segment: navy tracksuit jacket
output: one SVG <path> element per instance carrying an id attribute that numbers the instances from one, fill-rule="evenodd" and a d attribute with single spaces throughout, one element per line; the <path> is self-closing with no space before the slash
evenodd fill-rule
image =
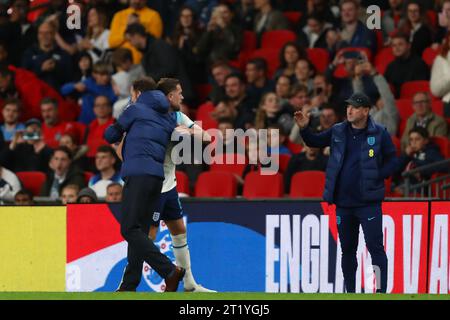
<path id="1" fill-rule="evenodd" d="M 397 166 L 396 150 L 386 129 L 374 122 L 369 115 L 366 129 L 355 129 L 347 122 L 338 123 L 328 130 L 318 134 L 314 133 L 308 128 L 301 131 L 301 135 L 307 146 L 323 148 L 330 145 L 330 155 L 326 171 L 326 182 L 323 196 L 325 201 L 336 204 L 336 209 L 339 237 L 343 253 L 342 265 L 347 292 L 355 292 L 355 275 L 357 267 L 356 253 L 358 242 L 359 226 L 362 226 L 367 246 L 371 255 L 373 265 L 379 267 L 381 278 L 378 282 L 378 290 L 385 293 L 387 282 L 387 259 L 383 244 L 381 203 L 384 198 L 384 179 L 389 177 L 395 170 Z"/>

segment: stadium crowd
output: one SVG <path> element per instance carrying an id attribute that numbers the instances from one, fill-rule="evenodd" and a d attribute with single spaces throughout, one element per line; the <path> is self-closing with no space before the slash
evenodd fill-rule
<path id="1" fill-rule="evenodd" d="M 293 117 L 294 111 L 301 110 L 311 113 L 310 126 L 318 133 L 345 119 L 346 99 L 354 92 L 365 92 L 373 104 L 371 115 L 375 121 L 385 126 L 396 144 L 401 163 L 387 190 L 388 195 L 402 196 L 402 172 L 450 157 L 449 127 L 450 113 L 450 1 L 388 0 L 376 2 L 381 6 L 381 29 L 371 31 L 365 22 L 368 17 L 365 9 L 374 1 L 344 0 L 271 1 L 267 0 L 71 0 L 0 0 L 0 104 L 1 108 L 0 195 L 1 202 L 31 205 L 35 196 L 47 197 L 64 204 L 74 202 L 120 201 L 123 182 L 119 173 L 121 163 L 114 150 L 103 138 L 104 131 L 120 114 L 129 101 L 130 89 L 135 81 L 145 76 L 154 78 L 173 77 L 181 81 L 184 99 L 183 112 L 201 123 L 204 129 L 217 128 L 223 133 L 225 143 L 243 143 L 246 158 L 255 151 L 243 141 L 236 141 L 227 129 L 264 129 L 279 130 L 279 140 L 269 139 L 268 153 L 279 151 L 280 173 L 260 180 L 261 163 L 228 165 L 180 164 L 177 172 L 179 192 L 189 195 L 208 196 L 306 196 L 323 177 L 317 172 L 325 170 L 330 150 L 304 147 Z M 67 8 L 75 4 L 81 11 L 81 28 L 69 29 Z M 414 177 L 418 182 L 449 170 L 444 167 Z"/>

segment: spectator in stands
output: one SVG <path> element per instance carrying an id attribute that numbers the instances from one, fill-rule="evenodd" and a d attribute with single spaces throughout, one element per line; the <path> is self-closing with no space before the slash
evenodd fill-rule
<path id="1" fill-rule="evenodd" d="M 29 190 L 24 189 L 20 189 L 15 195 L 14 198 L 14 204 L 17 206 L 34 206 L 33 195 Z"/>
<path id="2" fill-rule="evenodd" d="M 57 90 L 65 83 L 69 81 L 73 78 L 72 69 L 72 60 L 70 56 L 60 48 L 58 46 L 55 40 L 56 28 L 51 22 L 45 22 L 38 27 L 38 45 L 30 47 L 25 51 L 22 62 L 22 66 L 36 74 L 39 78 L 47 83 Z"/>
<path id="3" fill-rule="evenodd" d="M 441 51 L 434 61 L 431 71 L 430 88 L 433 95 L 437 97 L 441 97 L 444 104 L 444 117 L 450 118 L 450 31 L 445 38 L 442 47 Z M 449 15 L 450 13 L 450 1 L 445 2 L 449 7 Z"/>
<path id="4" fill-rule="evenodd" d="M 17 176 L 11 171 L 0 165 L 0 204 L 4 201 L 13 201 L 15 195 L 21 188 L 21 184 Z"/>
<path id="5" fill-rule="evenodd" d="M 225 82 L 225 91 L 227 100 L 230 107 L 234 110 L 235 114 L 235 128 L 247 129 L 253 124 L 255 117 L 256 108 L 256 104 L 251 97 L 246 94 L 246 89 L 245 82 L 243 76 L 237 73 L 232 73 L 226 77 Z"/>
<path id="6" fill-rule="evenodd" d="M 313 79 L 313 89 L 311 93 L 311 104 L 314 106 L 318 107 L 322 106 L 322 105 L 330 102 L 330 100 L 332 92 L 332 85 L 329 83 L 325 74 L 316 74 L 314 78 Z"/>
<path id="7" fill-rule="evenodd" d="M 111 22 L 110 31 L 109 44 L 111 48 L 124 47 L 130 49 L 132 52 L 134 64 L 138 64 L 141 62 L 142 56 L 138 48 L 132 45 L 128 40 L 125 35 L 127 27 L 132 24 L 139 23 L 143 26 L 145 32 L 150 34 L 155 38 L 161 38 L 163 31 L 163 27 L 161 18 L 158 12 L 146 6 L 146 0 L 130 0 L 129 8 L 116 12 Z"/>
<path id="8" fill-rule="evenodd" d="M 383 34 L 384 43 L 388 45 L 390 40 L 389 38 L 390 34 L 396 31 L 406 20 L 404 13 L 404 0 L 389 0 L 389 9 L 385 11 L 381 18 L 381 30 Z"/>
<path id="9" fill-rule="evenodd" d="M 112 82 L 115 93 L 120 99 L 129 98 L 131 86 L 134 81 L 144 76 L 144 71 L 141 64 L 133 65 L 132 60 L 132 54 L 130 50 L 125 48 L 119 48 L 114 51 L 112 58 L 112 62 L 116 70 L 116 73 L 112 75 Z"/>
<path id="10" fill-rule="evenodd" d="M 98 201 L 95 191 L 90 188 L 83 188 L 79 193 L 77 199 L 77 203 L 89 204 L 90 203 L 97 203 Z"/>
<path id="11" fill-rule="evenodd" d="M 81 188 L 85 186 L 84 174 L 79 168 L 72 165 L 72 153 L 67 147 L 57 147 L 54 151 L 49 163 L 49 169 L 46 180 L 41 190 L 41 196 L 50 197 L 54 199 L 59 199 L 61 194 L 62 188 L 67 185 L 72 184 L 78 185 Z"/>
<path id="12" fill-rule="evenodd" d="M 434 41 L 433 48 L 436 49 L 441 45 L 450 31 L 450 0 L 443 0 L 441 6 L 441 12 L 438 13 L 438 27 Z"/>
<path id="13" fill-rule="evenodd" d="M 202 35 L 195 50 L 201 58 L 211 64 L 219 60 L 232 60 L 237 58 L 241 46 L 242 38 L 242 33 L 239 26 L 232 21 L 233 17 L 233 13 L 228 5 L 222 4 L 214 8 L 212 15 L 205 32 Z"/>
<path id="14" fill-rule="evenodd" d="M 274 80 L 283 75 L 287 76 L 291 78 L 291 82 L 294 83 L 295 81 L 295 69 L 297 61 L 302 58 L 307 58 L 307 54 L 304 48 L 300 46 L 295 42 L 289 42 L 284 45 L 280 51 L 279 58 L 279 67 L 274 75 Z"/>
<path id="15" fill-rule="evenodd" d="M 36 27 L 28 21 L 27 17 L 29 10 L 29 0 L 15 0 L 11 2 L 11 10 L 9 18 L 10 20 L 10 24 L 13 29 L 20 30 L 20 35 L 13 42 L 8 44 L 9 50 L 9 56 L 10 60 L 14 65 L 19 66 L 21 62 L 21 58 L 24 52 L 29 45 L 35 41 L 36 37 Z M 9 35 L 14 36 L 14 33 Z"/>
<path id="16" fill-rule="evenodd" d="M 253 31 L 254 23 L 254 21 L 256 13 L 254 6 L 254 0 L 241 0 L 236 3 L 236 15 L 237 19 L 240 23 L 241 28 L 244 30 L 249 31 Z"/>
<path id="17" fill-rule="evenodd" d="M 84 171 L 91 171 L 90 163 L 86 155 L 89 149 L 87 145 L 83 144 L 82 145 L 78 145 L 76 137 L 72 134 L 67 133 L 62 135 L 59 141 L 59 146 L 63 146 L 68 148 L 71 152 L 73 156 L 72 163 L 75 167 L 76 166 Z"/>
<path id="18" fill-rule="evenodd" d="M 193 97 L 193 90 L 184 66 L 179 58 L 176 50 L 166 42 L 164 40 L 158 39 L 147 33 L 146 32 L 145 27 L 138 23 L 133 23 L 128 26 L 125 32 L 126 33 L 126 37 L 130 44 L 143 52 L 143 55 L 141 63 L 144 69 L 146 75 L 151 77 L 156 80 L 165 77 L 170 77 L 179 79 L 183 89 L 183 95 L 187 104 Z"/>
<path id="19" fill-rule="evenodd" d="M 123 188 L 122 184 L 115 182 L 108 184 L 106 191 L 106 196 L 105 201 L 108 202 L 112 203 L 117 202 L 121 202 L 122 200 L 122 192 Z"/>
<path id="20" fill-rule="evenodd" d="M 123 182 L 120 176 L 120 172 L 116 170 L 115 166 L 117 161 L 117 157 L 115 151 L 111 146 L 107 145 L 103 145 L 98 147 L 95 157 L 95 161 L 96 167 L 98 174 L 94 175 L 89 181 L 88 186 L 93 190 L 94 190 L 98 198 L 106 198 L 106 188 L 109 184 L 113 182 L 117 182 L 123 184 Z"/>
<path id="21" fill-rule="evenodd" d="M 65 205 L 69 203 L 76 203 L 77 201 L 78 194 L 80 190 L 79 186 L 75 184 L 69 184 L 62 188 L 60 200 Z"/>
<path id="22" fill-rule="evenodd" d="M 288 102 L 290 90 L 292 85 L 290 77 L 283 75 L 282 75 L 276 79 L 275 92 L 279 100 L 281 105 L 283 105 Z"/>
<path id="23" fill-rule="evenodd" d="M 94 111 L 96 119 L 91 122 L 88 127 L 88 131 L 86 143 L 89 149 L 87 156 L 90 157 L 94 157 L 96 153 L 98 148 L 102 145 L 107 145 L 108 143 L 104 140 L 103 136 L 106 129 L 110 125 L 114 123 L 114 119 L 112 117 L 112 107 L 107 96 L 99 96 L 95 99 L 94 106 Z"/>
<path id="24" fill-rule="evenodd" d="M 320 48 L 327 49 L 326 35 L 329 29 L 334 26 L 330 23 L 326 22 L 324 16 L 313 12 L 306 17 L 306 24 L 303 28 L 299 30 L 298 35 L 298 40 L 299 44 L 303 47 L 310 48 Z"/>
<path id="25" fill-rule="evenodd" d="M 96 118 L 93 110 L 95 98 L 100 95 L 103 95 L 109 98 L 112 103 L 116 101 L 116 96 L 111 85 L 110 70 L 108 65 L 98 61 L 93 68 L 92 77 L 86 79 L 86 80 L 76 83 L 67 83 L 62 87 L 61 92 L 65 95 L 70 94 L 75 91 L 76 91 L 82 94 L 82 103 L 81 112 L 78 120 L 84 124 L 88 124 Z"/>
<path id="26" fill-rule="evenodd" d="M 41 116 L 43 120 L 42 128 L 42 132 L 44 141 L 50 148 L 54 148 L 59 145 L 59 141 L 62 135 L 66 133 L 77 135 L 76 129 L 72 123 L 59 120 L 58 111 L 58 105 L 57 101 L 51 98 L 44 98 L 41 102 Z"/>
<path id="27" fill-rule="evenodd" d="M 74 75 L 72 79 L 71 78 L 72 82 L 78 82 L 83 81 L 92 76 L 93 61 L 91 55 L 87 52 L 84 51 L 79 53 L 76 57 L 77 61 L 75 70 L 74 71 Z"/>
<path id="28" fill-rule="evenodd" d="M 90 55 L 94 63 L 104 58 L 107 49 L 109 49 L 109 43 L 110 31 L 108 28 L 108 18 L 106 12 L 98 7 L 93 7 L 88 11 L 87 20 L 87 29 L 86 36 L 77 43 L 77 49 L 80 51 L 87 51 Z"/>
<path id="29" fill-rule="evenodd" d="M 295 83 L 298 83 L 303 85 L 307 87 L 310 93 L 313 89 L 313 78 L 315 75 L 315 68 L 313 64 L 308 59 L 304 58 L 300 58 L 296 63 L 295 68 Z"/>
<path id="30" fill-rule="evenodd" d="M 113 118 L 118 119 L 120 115 L 124 110 L 128 104 L 135 100 L 140 93 L 150 90 L 156 90 L 156 85 L 155 81 L 151 78 L 147 77 L 143 77 L 134 81 L 130 89 L 131 96 L 117 101 L 113 106 Z"/>
<path id="31" fill-rule="evenodd" d="M 226 98 L 225 89 L 225 81 L 226 77 L 232 73 L 232 68 L 224 61 L 216 61 L 211 67 L 211 74 L 214 80 L 211 91 L 208 97 L 215 105 L 221 101 Z"/>
<path id="32" fill-rule="evenodd" d="M 29 119 L 25 124 L 25 132 L 16 132 L 16 133 L 9 146 L 9 151 L 7 155 L 7 163 L 6 167 L 14 172 L 25 171 L 47 171 L 49 161 L 52 151 L 45 143 L 42 136 L 41 123 L 38 119 Z"/>
<path id="33" fill-rule="evenodd" d="M 401 173 L 440 161 L 444 160 L 444 158 L 440 152 L 438 147 L 431 142 L 430 141 L 430 137 L 427 129 L 420 127 L 414 127 L 407 134 L 408 143 L 407 146 L 402 153 L 399 159 L 399 167 L 397 175 L 394 178 L 394 184 L 398 186 L 396 192 L 403 193 L 401 184 L 403 180 L 401 177 Z M 413 176 L 410 182 L 415 183 L 425 180 L 429 180 L 434 172 L 448 172 L 448 166 L 440 167 L 424 171 Z"/>
<path id="34" fill-rule="evenodd" d="M 318 132 L 322 132 L 330 128 L 335 124 L 339 122 L 339 118 L 335 110 L 332 105 L 326 104 L 321 107 L 319 118 L 319 124 L 314 129 L 313 127 L 313 131 Z"/>
<path id="35" fill-rule="evenodd" d="M 412 101 L 413 105 L 414 114 L 409 117 L 406 123 L 406 127 L 403 133 L 401 140 L 401 144 L 402 150 L 405 150 L 407 146 L 409 137 L 408 134 L 413 127 L 422 127 L 426 129 L 430 137 L 437 136 L 442 136 L 446 137 L 448 133 L 447 128 L 447 124 L 445 120 L 440 116 L 434 113 L 431 108 L 431 98 L 428 92 L 417 92 L 414 96 Z"/>
<path id="36" fill-rule="evenodd" d="M 349 52 L 339 53 L 327 69 L 326 73 L 327 81 L 332 84 L 333 92 L 330 98 L 334 103 L 340 116 L 345 116 L 347 105 L 344 101 L 355 92 L 364 92 L 371 100 L 373 104 L 379 99 L 379 93 L 371 75 L 363 72 L 364 71 L 363 66 L 364 62 L 368 61 L 367 57 L 364 52 L 359 52 L 351 51 Z M 347 76 L 342 78 L 333 76 L 337 65 L 344 63 L 345 71 L 347 72 Z"/>
<path id="37" fill-rule="evenodd" d="M 4 142 L 10 142 L 13 138 L 17 131 L 21 131 L 25 129 L 25 125 L 18 121 L 20 115 L 21 109 L 21 103 L 19 99 L 13 99 L 15 98 L 6 100 L 3 106 L 2 110 L 2 114 L 4 122 L 0 127 L 4 138 Z"/>
<path id="38" fill-rule="evenodd" d="M 344 0 L 340 2 L 341 20 L 342 26 L 337 38 L 339 48 L 346 47 L 364 47 L 370 49 L 373 54 L 375 54 L 377 50 L 376 36 L 373 30 L 369 30 L 363 22 L 359 20 L 358 15 L 359 15 L 360 5 L 358 0 Z"/>
<path id="39" fill-rule="evenodd" d="M 363 71 L 361 72 L 371 75 L 375 84 L 380 95 L 374 106 L 370 111 L 370 115 L 375 122 L 382 125 L 386 127 L 387 130 L 391 136 L 395 136 L 397 134 L 399 118 L 398 108 L 396 107 L 395 98 L 391 91 L 389 85 L 383 75 L 379 74 L 372 64 L 367 61 L 362 65 Z"/>
<path id="40" fill-rule="evenodd" d="M 405 82 L 417 80 L 429 80 L 430 76 L 429 68 L 422 58 L 411 52 L 411 45 L 408 36 L 402 33 L 397 33 L 391 37 L 392 41 L 391 40 L 392 51 L 395 58 L 387 67 L 384 75 L 387 81 L 394 86 L 396 93 L 396 99 L 400 96 L 401 87 Z"/>
<path id="41" fill-rule="evenodd" d="M 267 131 L 268 155 L 278 154 L 281 155 L 291 155 L 291 152 L 284 144 L 287 138 L 286 134 L 281 125 L 276 123 L 268 126 Z"/>
<path id="42" fill-rule="evenodd" d="M 262 58 L 253 58 L 247 62 L 246 67 L 245 73 L 247 82 L 247 93 L 251 96 L 253 100 L 259 102 L 261 98 L 265 93 L 270 92 L 274 90 L 274 85 L 273 81 L 267 78 L 267 62 Z"/>
<path id="43" fill-rule="evenodd" d="M 399 29 L 406 34 L 409 34 L 409 41 L 411 44 L 411 52 L 421 57 L 424 50 L 432 44 L 433 40 L 433 33 L 426 21 L 427 21 L 426 11 L 422 5 L 418 0 L 414 0 L 409 2 L 406 7 L 407 13 L 407 18 L 405 22 L 401 25 Z"/>
<path id="44" fill-rule="evenodd" d="M 255 17 L 254 24 L 254 33 L 255 31 L 259 38 L 263 33 L 267 31 L 288 29 L 289 25 L 288 21 L 281 11 L 275 10 L 272 6 L 270 0 L 254 0 L 254 7 L 258 12 Z"/>
<path id="45" fill-rule="evenodd" d="M 203 31 L 200 27 L 198 20 L 193 9 L 187 6 L 183 6 L 180 10 L 179 16 L 172 36 L 169 41 L 173 47 L 177 49 L 178 52 L 183 64 L 186 68 L 187 72 L 191 79 L 191 81 L 196 83 L 205 82 L 205 75 L 200 71 L 205 69 L 205 64 L 194 51 L 194 49 L 199 41 Z"/>
<path id="46" fill-rule="evenodd" d="M 256 116 L 254 126 L 256 130 L 267 128 L 273 124 L 277 124 L 282 127 L 284 132 L 290 132 L 294 123 L 292 115 L 292 110 L 287 106 L 282 106 L 275 93 L 269 92 L 262 96 Z"/>
<path id="47" fill-rule="evenodd" d="M 288 165 L 284 174 L 284 185 L 285 193 L 289 193 L 290 191 L 291 180 L 295 173 L 299 172 L 308 171 L 325 171 L 328 161 L 328 157 L 324 155 L 320 148 L 313 148 L 305 145 L 301 153 L 295 154 L 289 159 Z"/>
<path id="48" fill-rule="evenodd" d="M 218 120 L 218 125 L 217 129 L 221 132 L 221 137 L 223 144 L 223 149 L 216 150 L 216 154 L 227 153 L 233 153 L 237 152 L 237 145 L 240 143 L 234 134 L 234 122 L 232 118 L 227 117 L 223 117 Z"/>

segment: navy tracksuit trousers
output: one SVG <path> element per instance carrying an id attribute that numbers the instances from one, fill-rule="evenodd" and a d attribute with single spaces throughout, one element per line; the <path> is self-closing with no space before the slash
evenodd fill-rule
<path id="1" fill-rule="evenodd" d="M 355 293 L 356 272 L 358 267 L 356 254 L 358 245 L 359 231 L 360 224 L 363 230 L 365 241 L 371 257 L 377 279 L 377 292 L 385 293 L 387 286 L 387 256 L 384 249 L 383 238 L 381 203 L 369 206 L 361 207 L 336 207 L 338 231 L 342 250 L 342 267 L 346 292 Z"/>
<path id="2" fill-rule="evenodd" d="M 120 288 L 120 290 L 129 291 L 135 291 L 141 280 L 143 261 L 147 262 L 162 278 L 166 278 L 174 272 L 175 266 L 166 256 L 161 253 L 159 249 L 148 236 L 153 214 L 157 207 L 162 186 L 162 179 L 151 175 L 143 175 L 139 176 L 133 176 L 125 178 L 125 183 L 123 191 L 122 208 L 121 234 L 128 243 L 128 250 L 127 254 L 128 264 L 125 270 Z"/>

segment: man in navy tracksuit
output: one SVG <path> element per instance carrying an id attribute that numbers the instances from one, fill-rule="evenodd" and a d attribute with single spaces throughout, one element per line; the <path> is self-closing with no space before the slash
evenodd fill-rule
<path id="1" fill-rule="evenodd" d="M 164 255 L 158 249 L 148 235 L 152 220 L 159 199 L 164 178 L 163 166 L 167 144 L 176 125 L 175 119 L 168 113 L 169 101 L 161 91 L 153 90 L 141 93 L 134 104 L 130 105 L 122 114 L 116 123 L 110 126 L 105 132 L 105 139 L 110 143 L 118 143 L 126 132 L 122 150 L 123 161 L 121 175 L 125 183 L 123 191 L 122 208 L 121 234 L 128 243 L 128 264 L 118 291 L 135 291 L 140 281 L 143 261 L 147 262 L 166 282 L 166 291 L 176 291 L 179 283 L 183 277 L 185 270 L 176 266 Z"/>
<path id="2" fill-rule="evenodd" d="M 386 292 L 387 284 L 387 257 L 384 249 L 383 240 L 381 201 L 385 198 L 384 179 L 388 178 L 396 169 L 397 163 L 396 150 L 388 133 L 385 128 L 375 123 L 369 115 L 371 106 L 369 98 L 361 93 L 354 93 L 347 101 L 347 120 L 337 124 L 328 130 L 315 135 L 308 126 L 310 116 L 299 111 L 295 113 L 295 119 L 301 129 L 300 133 L 307 146 L 323 148 L 330 145 L 330 155 L 326 171 L 326 182 L 323 196 L 325 201 L 336 204 L 336 210 L 338 229 L 342 252 L 342 266 L 346 291 L 355 293 L 355 281 L 357 266 L 356 254 L 358 245 L 359 226 L 362 226 L 367 247 L 370 253 L 377 278 L 377 292 Z"/>

